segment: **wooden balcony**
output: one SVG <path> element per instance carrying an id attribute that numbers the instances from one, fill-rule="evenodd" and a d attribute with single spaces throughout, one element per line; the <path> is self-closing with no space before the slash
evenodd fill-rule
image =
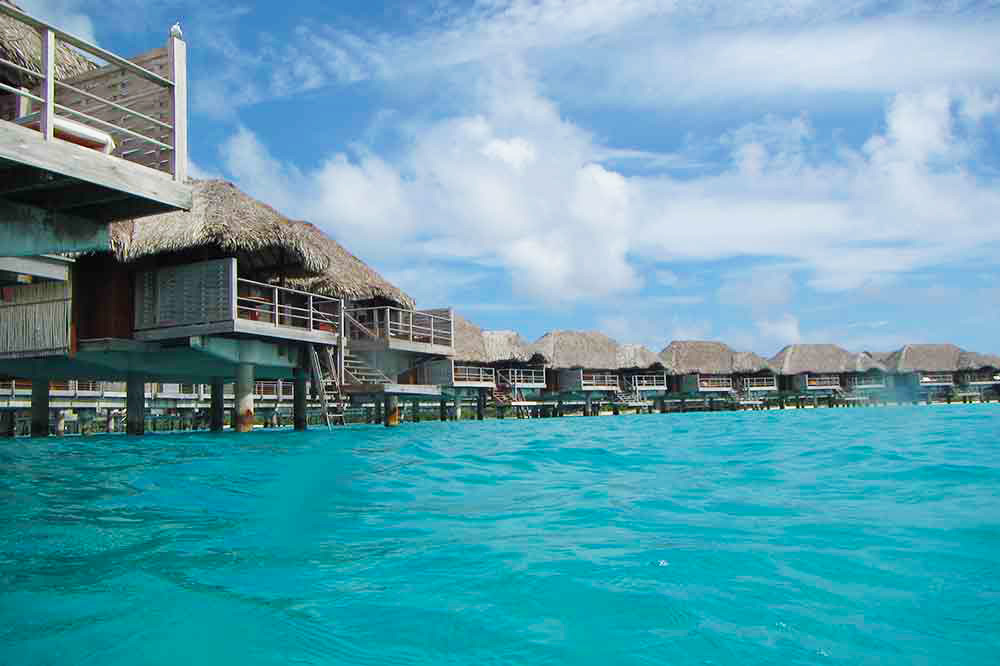
<path id="1" fill-rule="evenodd" d="M 884 375 L 876 374 L 878 375 L 849 375 L 846 382 L 848 389 L 853 391 L 862 390 L 869 390 L 882 389 L 886 388 L 886 381 Z"/>
<path id="2" fill-rule="evenodd" d="M 749 393 L 767 391 L 777 391 L 777 377 L 773 375 L 762 375 L 758 376 L 743 377 L 740 383 L 743 391 Z"/>
<path id="3" fill-rule="evenodd" d="M 508 369 L 500 369 L 497 375 L 499 384 L 507 386 L 513 389 L 542 389 L 546 388 L 546 374 L 544 368 L 535 368 L 519 369 L 512 368 Z"/>
<path id="4" fill-rule="evenodd" d="M 839 375 L 835 374 L 810 374 L 806 376 L 805 386 L 807 390 L 835 390 L 841 388 L 841 380 Z"/>
<path id="5" fill-rule="evenodd" d="M 962 384 L 970 386 L 988 386 L 996 384 L 1000 384 L 1000 372 L 994 371 L 981 371 L 979 372 L 971 372 L 963 373 L 961 380 Z"/>
<path id="6" fill-rule="evenodd" d="M 923 387 L 933 386 L 940 387 L 949 387 L 954 385 L 954 375 L 951 373 L 943 373 L 923 372 L 919 374 L 919 384 Z"/>
<path id="7" fill-rule="evenodd" d="M 345 311 L 345 334 L 352 349 L 363 351 L 393 350 L 447 356 L 454 354 L 454 338 L 452 313 L 450 309 L 443 309 L 416 311 L 393 307 L 369 307 L 365 308 L 350 308 Z"/>
<path id="8" fill-rule="evenodd" d="M 668 378 L 666 373 L 645 373 L 641 374 L 632 375 L 626 378 L 627 385 L 636 393 L 655 391 L 659 391 L 666 392 L 669 388 Z"/>
<path id="9" fill-rule="evenodd" d="M 191 207 L 192 193 L 187 180 L 187 128 L 186 45 L 179 35 L 172 35 L 165 46 L 130 61 L 42 22 L 8 4 L 0 2 L 0 14 L 41 41 L 41 59 L 37 69 L 0 58 L 0 210 L 10 222 L 0 229 L 0 245 L 7 256 L 24 256 L 48 253 L 108 249 L 107 222 Z M 57 76 L 65 59 L 72 59 L 85 71 L 69 76 Z M 2 81 L 24 81 L 24 86 L 11 85 Z"/>
<path id="10" fill-rule="evenodd" d="M 698 390 L 701 392 L 730 392 L 733 388 L 733 381 L 731 376 L 715 375 L 698 375 Z"/>
<path id="11" fill-rule="evenodd" d="M 139 340 L 167 340 L 202 335 L 239 334 L 254 337 L 272 338 L 335 345 L 340 343 L 343 309 L 341 300 L 316 294 L 238 278 L 236 260 L 229 258 L 158 269 L 139 274 L 136 278 L 135 301 L 135 338 Z"/>

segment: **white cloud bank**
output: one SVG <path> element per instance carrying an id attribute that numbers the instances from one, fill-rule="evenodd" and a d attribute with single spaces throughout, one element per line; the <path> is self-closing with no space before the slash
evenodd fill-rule
<path id="1" fill-rule="evenodd" d="M 996 97 L 975 88 L 937 88 L 895 96 L 885 110 L 884 127 L 857 149 L 842 146 L 823 159 L 807 157 L 815 133 L 801 115 L 784 121 L 771 117 L 721 138 L 732 160 L 716 173 L 692 178 L 624 175 L 596 161 L 608 151 L 589 134 L 564 118 L 517 66 L 494 74 L 482 83 L 474 114 L 446 118 L 413 131 L 403 156 L 391 162 L 361 147 L 351 154 L 334 154 L 308 173 L 274 159 L 249 129 L 242 128 L 222 147 L 226 168 L 245 188 L 297 216 L 313 220 L 368 258 L 390 265 L 404 257 L 409 261 L 464 260 L 506 270 L 517 292 L 548 302 L 591 299 L 635 290 L 642 286 L 640 264 L 760 257 L 781 267 L 733 277 L 720 289 L 720 300 L 735 303 L 745 285 L 748 300 L 764 306 L 787 303 L 794 288 L 789 272 L 803 273 L 814 290 L 842 291 L 884 281 L 906 272 L 972 258 L 992 266 L 1000 238 L 998 183 L 971 171 L 981 124 L 995 122 Z"/>

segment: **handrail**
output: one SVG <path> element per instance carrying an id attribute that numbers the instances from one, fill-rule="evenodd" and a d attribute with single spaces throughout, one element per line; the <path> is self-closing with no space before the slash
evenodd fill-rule
<path id="1" fill-rule="evenodd" d="M 321 330 L 332 333 L 339 333 L 341 329 L 341 314 L 344 306 L 340 299 L 237 277 L 236 309 L 238 318 L 256 320 L 262 316 L 270 323 L 277 327 L 304 329 L 312 331 Z M 240 295 L 240 286 L 248 286 L 267 296 Z M 295 304 L 281 301 L 282 295 L 305 299 L 305 304 Z M 334 312 L 328 312 L 322 308 L 330 305 L 334 306 Z M 325 325 L 328 329 L 317 329 L 317 324 Z"/>
<path id="2" fill-rule="evenodd" d="M 408 310 L 391 306 L 347 308 L 344 315 L 366 336 L 376 339 L 392 339 L 449 346 L 453 346 L 453 321 L 452 317 L 425 311 Z M 348 327 L 348 333 L 353 333 L 352 327 Z"/>
<path id="3" fill-rule="evenodd" d="M 172 31 L 165 48 L 141 57 L 144 64 L 154 62 L 168 73 L 163 75 L 35 18 L 6 3 L 0 3 L 0 14 L 37 31 L 41 44 L 40 67 L 28 67 L 0 58 L 0 68 L 9 68 L 39 80 L 39 94 L 0 82 L 0 90 L 14 95 L 18 100 L 15 121 L 22 126 L 37 127 L 45 141 L 58 139 L 72 141 L 171 175 L 176 182 L 185 182 L 187 175 L 187 109 L 186 46 L 182 38 Z M 95 64 L 95 69 L 61 79 L 56 78 L 56 59 L 60 57 L 60 48 L 67 51 L 78 50 Z M 77 117 L 84 124 L 104 132 L 107 138 L 78 137 L 67 119 L 61 126 L 57 118 Z M 153 84 L 152 88 L 140 83 L 136 93 L 128 97 L 124 87 L 137 79 Z M 166 94 L 167 103 L 147 110 L 151 96 Z M 147 144 L 155 149 L 138 149 L 128 143 L 134 140 Z M 158 112 L 164 119 L 154 117 Z"/>
<path id="4" fill-rule="evenodd" d="M 476 366 L 460 365 L 456 364 L 454 367 L 453 380 L 457 382 L 470 382 L 495 383 L 496 377 L 495 372 L 493 368 Z"/>

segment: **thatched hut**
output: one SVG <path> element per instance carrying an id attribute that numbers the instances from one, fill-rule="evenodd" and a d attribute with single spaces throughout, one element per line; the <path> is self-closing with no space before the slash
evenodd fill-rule
<path id="1" fill-rule="evenodd" d="M 39 33 L 33 28 L 6 15 L 0 14 L 0 57 L 28 70 L 39 73 L 39 76 L 34 76 L 4 64 L 0 64 L 0 82 L 13 87 L 31 89 L 39 84 L 42 67 L 41 62 L 41 41 Z M 57 79 L 66 80 L 98 68 L 97 64 L 82 55 L 79 51 L 63 43 L 58 43 L 56 50 L 54 67 Z M 17 106 L 15 95 L 0 91 L 0 120 L 13 120 Z M 11 6 L 19 10 L 25 11 L 11 0 L 0 0 L 0 4 Z"/>
<path id="2" fill-rule="evenodd" d="M 996 391 L 1000 386 L 1000 356 L 963 351 L 959 359 L 959 371 L 958 380 L 960 385 L 968 389 L 981 393 L 987 390 Z"/>
<path id="3" fill-rule="evenodd" d="M 886 387 L 884 364 L 868 353 L 852 353 L 834 344 L 798 344 L 786 346 L 770 361 L 782 377 L 782 389 L 802 393 L 823 393 L 840 392 L 846 388 L 858 391 L 880 389 Z"/>
<path id="4" fill-rule="evenodd" d="M 206 273 L 197 280 L 217 280 L 215 264 L 235 259 L 235 277 L 265 284 L 285 286 L 348 301 L 374 299 L 411 308 L 414 301 L 309 223 L 292 220 L 223 180 L 192 181 L 194 194 L 192 210 L 166 213 L 112 224 L 109 250 L 80 257 L 75 268 L 76 301 L 80 304 L 80 338 L 121 337 L 130 330 L 134 307 L 133 284 L 136 274 L 149 275 L 168 266 L 190 271 L 206 265 Z M 245 281 L 240 281 L 238 299 L 254 299 L 256 295 L 245 291 L 259 289 L 267 298 L 268 287 L 258 287 Z"/>
<path id="5" fill-rule="evenodd" d="M 616 392 L 621 389 L 618 373 L 618 343 L 603 333 L 559 330 L 547 333 L 529 347 L 529 351 L 540 354 L 549 360 L 553 372 L 549 387 L 556 390 L 573 392 L 586 391 Z"/>
<path id="6" fill-rule="evenodd" d="M 733 371 L 733 350 L 723 343 L 712 341 L 672 341 L 660 352 L 660 357 L 672 378 L 672 387 L 675 392 L 687 394 L 718 394 L 729 393 L 734 390 Z"/>
<path id="7" fill-rule="evenodd" d="M 515 331 L 505 330 L 483 331 L 484 344 L 490 364 L 495 370 L 498 388 L 501 392 L 510 395 L 512 399 L 525 397 L 524 390 L 534 392 L 546 388 L 546 367 L 550 361 L 543 354 L 531 348 L 530 344 Z"/>
<path id="8" fill-rule="evenodd" d="M 737 389 L 748 396 L 753 396 L 778 390 L 778 377 L 774 367 L 768 360 L 752 352 L 734 352 L 732 362 L 734 379 Z"/>
<path id="9" fill-rule="evenodd" d="M 964 351 L 954 344 L 909 344 L 902 347 L 891 354 L 886 361 L 889 370 L 894 373 L 897 390 L 913 398 L 938 394 L 949 394 L 956 384 Z"/>

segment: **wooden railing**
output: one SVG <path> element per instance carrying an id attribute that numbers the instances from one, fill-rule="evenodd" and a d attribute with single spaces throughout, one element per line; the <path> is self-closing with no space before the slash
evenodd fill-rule
<path id="1" fill-rule="evenodd" d="M 278 327 L 293 328 L 312 331 L 321 331 L 337 334 L 342 330 L 342 300 L 241 278 L 237 282 L 237 317 L 244 320 L 257 321 L 272 324 Z"/>
<path id="2" fill-rule="evenodd" d="M 951 373 L 921 373 L 920 378 L 920 384 L 925 385 L 947 385 L 949 386 L 954 384 L 954 375 Z"/>
<path id="3" fill-rule="evenodd" d="M 370 338 L 387 340 L 391 339 L 453 347 L 453 319 L 449 310 L 417 311 L 391 307 L 370 307 L 368 308 L 353 308 L 346 310 L 346 319 L 347 337 L 356 340 Z"/>
<path id="4" fill-rule="evenodd" d="M 731 390 L 733 385 L 732 382 L 732 378 L 728 376 L 703 376 L 699 375 L 698 382 L 699 390 Z"/>
<path id="5" fill-rule="evenodd" d="M 807 388 L 840 388 L 841 384 L 839 375 L 831 374 L 825 375 L 807 375 Z"/>
<path id="6" fill-rule="evenodd" d="M 869 376 L 864 375 L 860 376 L 847 376 L 847 384 L 850 389 L 885 388 L 885 377 L 877 376 Z"/>
<path id="7" fill-rule="evenodd" d="M 619 387 L 619 378 L 617 374 L 609 373 L 602 373 L 582 372 L 582 386 L 585 387 L 599 386 L 604 387 Z"/>
<path id="8" fill-rule="evenodd" d="M 771 374 L 764 376 L 760 376 L 746 377 L 742 378 L 742 385 L 743 389 L 748 391 L 757 390 L 777 390 L 777 378 Z"/>
<path id="9" fill-rule="evenodd" d="M 38 33 L 41 44 L 41 70 L 0 58 L 0 92 L 12 93 L 18 102 L 12 120 L 20 125 L 37 129 L 47 141 L 60 138 L 171 174 L 176 181 L 185 182 L 187 178 L 187 120 L 186 45 L 179 33 L 172 33 L 165 48 L 155 50 L 134 60 L 128 60 L 34 18 L 9 4 L 0 2 L 0 14 Z M 96 62 L 93 70 L 70 77 L 57 77 L 57 59 L 82 57 Z M 26 77 L 40 82 L 31 90 L 15 87 L 1 81 Z M 3 77 L 5 68 L 11 76 Z"/>
<path id="10" fill-rule="evenodd" d="M 663 373 L 657 373 L 655 374 L 646 374 L 632 375 L 629 379 L 629 383 L 636 389 L 667 389 L 667 376 Z"/>
<path id="11" fill-rule="evenodd" d="M 495 383 L 496 377 L 494 368 L 460 365 L 454 365 L 453 381 L 458 382 L 491 383 Z"/>
<path id="12" fill-rule="evenodd" d="M 981 372 L 974 372 L 964 373 L 962 376 L 962 383 L 968 385 L 986 385 L 1000 383 L 1000 373 L 991 371 L 987 372 L 983 371 Z"/>
<path id="13" fill-rule="evenodd" d="M 545 385 L 546 381 L 545 370 L 536 368 L 522 369 L 512 369 L 499 370 L 499 376 L 500 380 L 514 387 L 530 384 L 541 385 Z"/>

